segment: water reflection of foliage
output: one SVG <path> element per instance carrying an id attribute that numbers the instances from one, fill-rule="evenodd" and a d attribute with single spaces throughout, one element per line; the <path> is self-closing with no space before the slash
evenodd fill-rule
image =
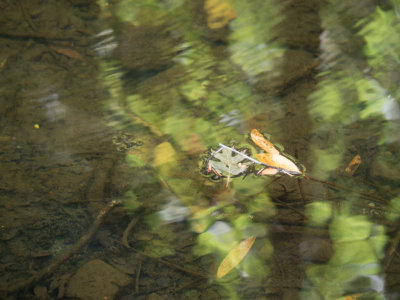
<path id="1" fill-rule="evenodd" d="M 259 262 L 269 259 L 272 249 L 267 239 L 268 232 L 251 218 L 256 214 L 274 215 L 274 209 L 264 188 L 265 179 L 235 180 L 229 188 L 207 182 L 197 171 L 198 167 L 196 157 L 210 145 L 216 145 L 229 139 L 242 140 L 245 126 L 242 120 L 269 109 L 259 96 L 252 93 L 246 79 L 253 83 L 279 77 L 279 59 L 284 55 L 284 48 L 269 35 L 281 19 L 272 17 L 281 11 L 280 6 L 268 1 L 237 1 L 232 4 L 241 11 L 230 23 L 231 32 L 223 31 L 211 34 L 201 28 L 206 25 L 196 13 L 194 2 L 170 1 L 146 1 L 145 5 L 123 0 L 125 7 L 118 12 L 124 21 L 130 21 L 128 14 L 134 14 L 134 26 L 162 26 L 166 24 L 179 32 L 182 43 L 177 49 L 173 65 L 168 69 L 160 69 L 141 80 L 127 76 L 124 86 L 120 81 L 122 71 L 109 72 L 115 63 L 103 61 L 104 73 L 114 74 L 107 82 L 111 95 L 109 106 L 121 119 L 143 126 L 136 133 L 148 136 L 140 153 L 133 151 L 127 155 L 134 168 L 154 168 L 156 178 L 174 199 L 174 205 L 190 208 L 192 230 L 199 234 L 196 250 L 198 255 L 216 253 L 220 259 L 240 240 L 256 234 L 267 246 L 263 251 L 259 250 L 248 260 L 256 262 L 251 268 L 243 267 L 246 274 L 267 273 L 268 268 Z M 392 38 L 399 29 L 392 10 L 385 11 L 371 7 L 360 10 L 359 5 L 344 1 L 338 5 L 331 0 L 321 14 L 323 28 L 322 41 L 323 48 L 320 80 L 312 96 L 309 111 L 315 120 L 314 159 L 314 174 L 320 178 L 333 176 L 349 151 L 350 144 L 355 140 L 367 140 L 361 145 L 355 145 L 351 151 L 368 155 L 380 144 L 398 140 L 397 131 L 383 131 L 373 125 L 380 121 L 389 129 L 396 128 L 398 116 L 395 112 L 399 90 L 391 75 L 397 69 L 399 61 L 396 55 L 398 47 L 396 39 Z M 330 205 L 313 206 L 316 215 L 323 210 L 325 216 L 314 222 L 328 222 L 332 217 L 331 230 L 337 253 L 326 266 L 310 267 L 309 276 L 316 289 L 324 293 L 336 288 L 334 296 L 340 296 L 346 291 L 337 285 L 344 285 L 359 275 L 366 276 L 379 273 L 379 267 L 363 272 L 363 266 L 377 261 L 381 258 L 384 239 L 381 226 L 374 229 L 366 217 L 354 217 L 350 211 L 333 212 Z M 361 224 L 355 233 L 369 232 L 351 242 L 337 238 L 338 233 L 345 235 L 349 233 L 339 223 L 349 226 Z M 330 279 L 336 276 L 339 268 L 346 268 L 352 260 L 357 266 L 330 284 Z M 385 36 L 380 28 L 390 23 L 392 36 Z M 143 199 L 134 195 L 132 202 L 134 207 L 142 206 Z M 213 44 L 215 40 L 229 43 L 226 49 Z M 364 255 L 358 260 L 352 249 L 363 250 Z M 357 197 L 349 197 L 343 193 L 343 198 L 353 203 Z M 390 41 L 392 47 L 383 47 L 385 39 Z M 351 185 L 355 180 L 346 179 L 344 184 Z M 153 12 L 156 17 L 148 18 L 149 12 Z M 148 222 L 155 227 L 154 217 Z M 227 58 L 231 59 L 241 70 L 231 63 Z M 364 42 L 366 51 L 361 53 Z"/>
<path id="2" fill-rule="evenodd" d="M 135 14 L 134 26 L 160 27 L 159 20 L 169 20 L 163 24 L 178 31 L 183 44 L 177 50 L 175 64 L 167 69 L 161 69 L 141 81 L 127 77 L 124 85 L 120 80 L 123 70 L 114 69 L 115 62 L 103 60 L 103 74 L 110 74 L 105 80 L 111 95 L 109 105 L 114 120 L 120 119 L 129 124 L 129 120 L 134 123 L 133 127 L 144 126 L 135 131 L 144 145 L 139 149 L 126 153 L 134 168 L 154 167 L 154 175 L 169 194 L 169 198 L 175 207 L 190 207 L 191 227 L 198 235 L 197 255 L 214 254 L 221 260 L 236 242 L 255 235 L 261 242 L 239 268 L 249 275 L 266 276 L 269 270 L 264 263 L 273 252 L 267 238 L 266 226 L 253 221 L 253 214 L 273 215 L 274 209 L 264 188 L 265 179 L 256 178 L 250 181 L 234 180 L 227 189 L 224 185 L 209 183 L 198 171 L 198 157 L 208 146 L 231 140 L 244 141 L 244 119 L 255 114 L 268 104 L 257 101 L 261 98 L 252 93 L 243 73 L 223 55 L 215 51 L 202 32 L 193 28 L 193 20 L 199 20 L 195 6 L 191 1 L 167 7 L 160 2 L 150 1 L 149 5 L 124 1 L 117 13 L 124 21 L 131 20 L 126 14 Z M 267 9 L 278 7 L 271 3 L 248 4 L 244 1 L 237 1 L 236 5 L 246 5 L 255 14 L 261 15 L 260 5 L 262 9 L 263 18 L 256 20 L 251 18 L 251 14 L 237 17 L 232 37 L 232 54 L 239 65 L 252 77 L 272 70 L 283 50 L 273 51 L 278 44 L 266 45 L 262 43 L 271 38 L 264 35 L 274 25 L 273 10 Z M 129 204 L 133 208 L 141 207 L 144 199 L 132 190 Z M 147 218 L 148 224 L 157 233 L 161 224 L 153 218 Z M 144 18 L 152 10 L 159 18 Z M 227 230 L 221 235 L 217 234 L 219 225 Z M 253 40 L 247 38 L 248 31 L 258 38 Z M 172 249 L 167 244 L 163 244 L 164 249 Z M 121 124 L 115 124 L 120 130 Z M 265 14 L 272 16 L 265 19 Z M 150 205 L 143 203 L 146 208 Z M 159 256 L 166 255 L 160 252 Z"/>
<path id="3" fill-rule="evenodd" d="M 384 251 L 387 239 L 383 225 L 375 225 L 370 222 L 366 216 L 355 216 L 349 213 L 350 205 L 346 205 L 340 213 L 333 211 L 329 204 L 316 202 L 312 204 L 310 212 L 317 206 L 326 212 L 325 218 L 319 215 L 320 210 L 310 213 L 310 221 L 315 225 L 323 226 L 326 222 L 328 218 L 332 218 L 329 228 L 330 236 L 334 244 L 334 253 L 326 265 L 310 265 L 307 270 L 308 280 L 310 286 L 306 285 L 305 290 L 302 294 L 302 299 L 317 299 L 322 295 L 327 299 L 335 299 L 347 294 L 353 294 L 369 290 L 364 296 L 368 295 L 374 299 L 382 299 L 378 295 L 384 291 L 384 280 L 380 263 L 385 254 Z"/>
<path id="4" fill-rule="evenodd" d="M 374 7 L 366 8 L 359 10 L 350 3 L 343 3 L 342 6 L 329 5 L 322 13 L 325 32 L 322 35 L 323 60 L 322 65 L 323 70 L 317 90 L 311 96 L 312 102 L 309 110 L 315 118 L 319 133 L 323 135 L 334 135 L 333 145 L 334 149 L 324 149 L 317 146 L 316 159 L 317 157 L 316 171 L 320 177 L 328 176 L 330 171 L 336 168 L 347 146 L 345 135 L 356 124 L 365 131 L 369 130 L 368 135 L 368 146 L 373 147 L 379 143 L 384 143 L 398 141 L 398 133 L 393 130 L 400 116 L 398 98 L 400 90 L 397 84 L 397 76 L 393 76 L 393 69 L 386 68 L 398 68 L 400 61 L 396 54 L 400 48 L 400 42 L 397 38 L 400 32 L 399 20 L 394 17 L 394 10 L 383 11 L 380 7 L 373 11 Z M 382 132 L 378 132 L 368 124 L 378 121 L 384 121 L 386 130 Z M 353 27 L 359 30 L 352 32 L 347 29 Z M 362 42 L 366 43 L 362 54 Z M 330 162 L 327 170 L 325 165 L 326 161 Z M 347 14 L 347 18 L 342 17 L 343 11 Z M 342 38 L 345 33 L 346 39 Z M 356 129 L 361 132 L 360 128 Z"/>
<path id="5" fill-rule="evenodd" d="M 350 152 L 361 153 L 364 158 L 364 170 L 371 168 L 371 179 L 380 180 L 385 179 L 387 184 L 396 182 L 400 177 L 391 171 L 379 171 L 378 166 L 382 165 L 382 155 L 390 149 L 391 156 L 397 156 L 399 152 L 393 152 L 393 146 L 399 143 L 398 127 L 400 118 L 398 76 L 400 42 L 399 37 L 400 20 L 395 15 L 399 8 L 397 1 L 392 1 L 392 8 L 384 10 L 378 7 L 365 5 L 360 9 L 359 4 L 343 1 L 339 5 L 331 0 L 321 13 L 324 32 L 322 36 L 322 59 L 320 80 L 315 91 L 311 96 L 310 112 L 314 118 L 317 136 L 314 140 L 314 174 L 322 178 L 332 178 L 350 187 L 355 184 L 365 187 L 369 183 L 339 178 L 336 171 Z M 302 299 L 317 299 L 322 295 L 328 299 L 332 299 L 363 291 L 363 296 L 375 299 L 383 299 L 384 282 L 383 269 L 380 264 L 384 256 L 384 249 L 387 239 L 383 226 L 373 224 L 370 218 L 353 214 L 361 212 L 357 208 L 361 197 L 352 196 L 342 192 L 343 202 L 341 209 L 334 209 L 329 203 L 319 202 L 308 205 L 311 223 L 321 226 L 329 222 L 330 236 L 334 244 L 335 253 L 326 265 L 310 265 L 307 272 L 311 286 L 306 286 Z M 380 203 L 386 207 L 391 196 L 383 191 L 382 196 L 389 198 Z M 398 169 L 398 161 L 385 166 L 390 169 Z M 397 206 L 397 198 L 392 201 L 393 207 Z M 394 193 L 400 192 L 395 188 Z"/>

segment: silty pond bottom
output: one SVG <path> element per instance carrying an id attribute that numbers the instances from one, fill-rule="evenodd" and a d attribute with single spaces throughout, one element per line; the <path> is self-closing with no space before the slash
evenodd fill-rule
<path id="1" fill-rule="evenodd" d="M 188 1 L 134 0 L 0 1 L 0 98 L 1 102 L 0 165 L 0 239 L 1 299 L 397 299 L 399 295 L 399 177 L 399 85 L 398 81 L 400 38 L 399 4 L 395 1 L 366 1 L 359 3 L 344 1 L 268 1 L 218 0 Z"/>

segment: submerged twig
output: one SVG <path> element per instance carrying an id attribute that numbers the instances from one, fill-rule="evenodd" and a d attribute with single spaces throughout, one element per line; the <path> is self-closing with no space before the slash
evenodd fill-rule
<path id="1" fill-rule="evenodd" d="M 157 262 L 163 264 L 180 271 L 188 274 L 202 278 L 207 279 L 209 278 L 209 276 L 193 271 L 189 270 L 185 268 L 174 264 L 159 258 L 157 258 L 142 252 L 135 249 L 136 248 L 132 248 L 130 249 L 139 254 L 156 261 Z"/>
<path id="2" fill-rule="evenodd" d="M 116 206 L 121 204 L 123 202 L 120 200 L 112 200 L 100 211 L 92 225 L 86 234 L 80 238 L 78 242 L 66 251 L 54 262 L 47 267 L 44 268 L 29 279 L 19 282 L 7 287 L 1 286 L 0 290 L 10 293 L 16 292 L 21 289 L 26 288 L 32 285 L 44 277 L 50 274 L 55 271 L 58 267 L 66 261 L 74 254 L 78 252 L 94 235 L 110 211 Z"/>
<path id="3" fill-rule="evenodd" d="M 369 194 L 361 191 L 355 191 L 348 187 L 330 182 L 321 180 L 308 176 L 306 176 L 306 179 L 324 184 L 333 188 L 340 190 L 342 190 L 358 194 L 364 197 L 364 198 L 379 202 L 384 204 L 388 204 L 386 200 Z"/>
<path id="4" fill-rule="evenodd" d="M 135 226 L 137 223 L 139 219 L 138 217 L 134 217 L 130 222 L 125 230 L 124 230 L 122 238 L 122 243 L 125 247 L 129 249 L 131 248 L 127 239 L 131 231 Z"/>
<path id="5" fill-rule="evenodd" d="M 307 220 L 307 216 L 303 213 L 290 205 L 278 199 L 273 199 L 273 201 L 279 202 L 276 204 L 284 207 L 286 207 L 292 210 L 306 220 Z"/>
<path id="6" fill-rule="evenodd" d="M 27 14 L 23 5 L 21 2 L 22 1 L 19 1 L 17 2 L 21 11 L 22 15 L 24 19 L 27 23 L 32 31 L 36 31 L 36 27 L 32 21 L 32 20 L 28 14 Z"/>
<path id="7" fill-rule="evenodd" d="M 139 261 L 139 262 L 136 269 L 135 287 L 135 291 L 138 296 L 139 293 L 139 282 L 141 270 L 141 261 Z"/>
<path id="8" fill-rule="evenodd" d="M 300 195 L 302 199 L 304 205 L 306 204 L 306 200 L 305 197 L 302 183 L 300 179 L 298 178 L 297 177 L 297 182 L 299 189 Z"/>

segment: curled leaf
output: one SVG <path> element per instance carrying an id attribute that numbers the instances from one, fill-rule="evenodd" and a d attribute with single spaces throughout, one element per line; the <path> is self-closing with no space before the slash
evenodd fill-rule
<path id="1" fill-rule="evenodd" d="M 250 237 L 240 242 L 235 248 L 231 250 L 221 263 L 217 271 L 217 278 L 221 278 L 225 276 L 227 274 L 241 262 L 250 250 L 254 243 L 256 239 L 255 235 Z"/>
<path id="2" fill-rule="evenodd" d="M 264 164 L 268 165 L 268 168 L 260 171 L 259 174 L 264 175 L 274 175 L 280 172 L 284 173 L 291 176 L 296 175 L 302 174 L 302 172 L 298 167 L 292 160 L 285 156 L 281 154 L 279 150 L 260 133 L 256 128 L 251 131 L 251 137 L 254 143 L 266 152 L 257 154 L 258 160 Z M 274 171 L 274 167 L 276 170 Z"/>
<path id="3" fill-rule="evenodd" d="M 291 176 L 294 175 L 299 175 L 303 173 L 300 170 L 296 165 L 296 164 L 286 157 L 280 154 L 276 155 L 268 153 L 258 153 L 257 156 L 258 160 L 270 166 L 275 167 L 280 169 L 275 174 L 279 171 L 280 171 Z M 266 175 L 262 173 L 261 171 L 261 174 Z"/>
<path id="4" fill-rule="evenodd" d="M 267 176 L 272 175 L 276 175 L 279 171 L 278 169 L 274 168 L 264 168 L 266 169 L 262 169 L 259 173 L 259 174 Z"/>

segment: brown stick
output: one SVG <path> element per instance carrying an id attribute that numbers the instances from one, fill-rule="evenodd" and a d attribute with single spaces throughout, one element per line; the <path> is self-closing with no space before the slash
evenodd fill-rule
<path id="1" fill-rule="evenodd" d="M 139 261 L 139 263 L 136 269 L 135 287 L 135 291 L 138 296 L 139 293 L 139 282 L 141 270 L 141 261 Z"/>
<path id="2" fill-rule="evenodd" d="M 131 231 L 137 223 L 139 219 L 138 217 L 134 217 L 130 222 L 125 230 L 124 230 L 122 238 L 122 243 L 125 247 L 129 249 L 131 248 L 128 241 L 128 237 Z"/>
<path id="3" fill-rule="evenodd" d="M 112 200 L 100 211 L 92 225 L 84 236 L 82 236 L 76 244 L 66 251 L 54 262 L 40 271 L 30 278 L 26 280 L 18 282 L 12 285 L 7 287 L 3 286 L 0 287 L 0 290 L 10 293 L 16 292 L 21 289 L 26 288 L 32 285 L 38 281 L 42 278 L 50 274 L 56 270 L 59 266 L 69 259 L 72 255 L 76 253 L 92 238 L 107 215 L 115 206 L 119 205 L 123 202 L 119 200 Z"/>
<path id="4" fill-rule="evenodd" d="M 297 177 L 297 182 L 299 189 L 300 193 L 303 203 L 303 205 L 306 205 L 306 200 L 303 188 L 302 181 L 298 178 Z"/>

